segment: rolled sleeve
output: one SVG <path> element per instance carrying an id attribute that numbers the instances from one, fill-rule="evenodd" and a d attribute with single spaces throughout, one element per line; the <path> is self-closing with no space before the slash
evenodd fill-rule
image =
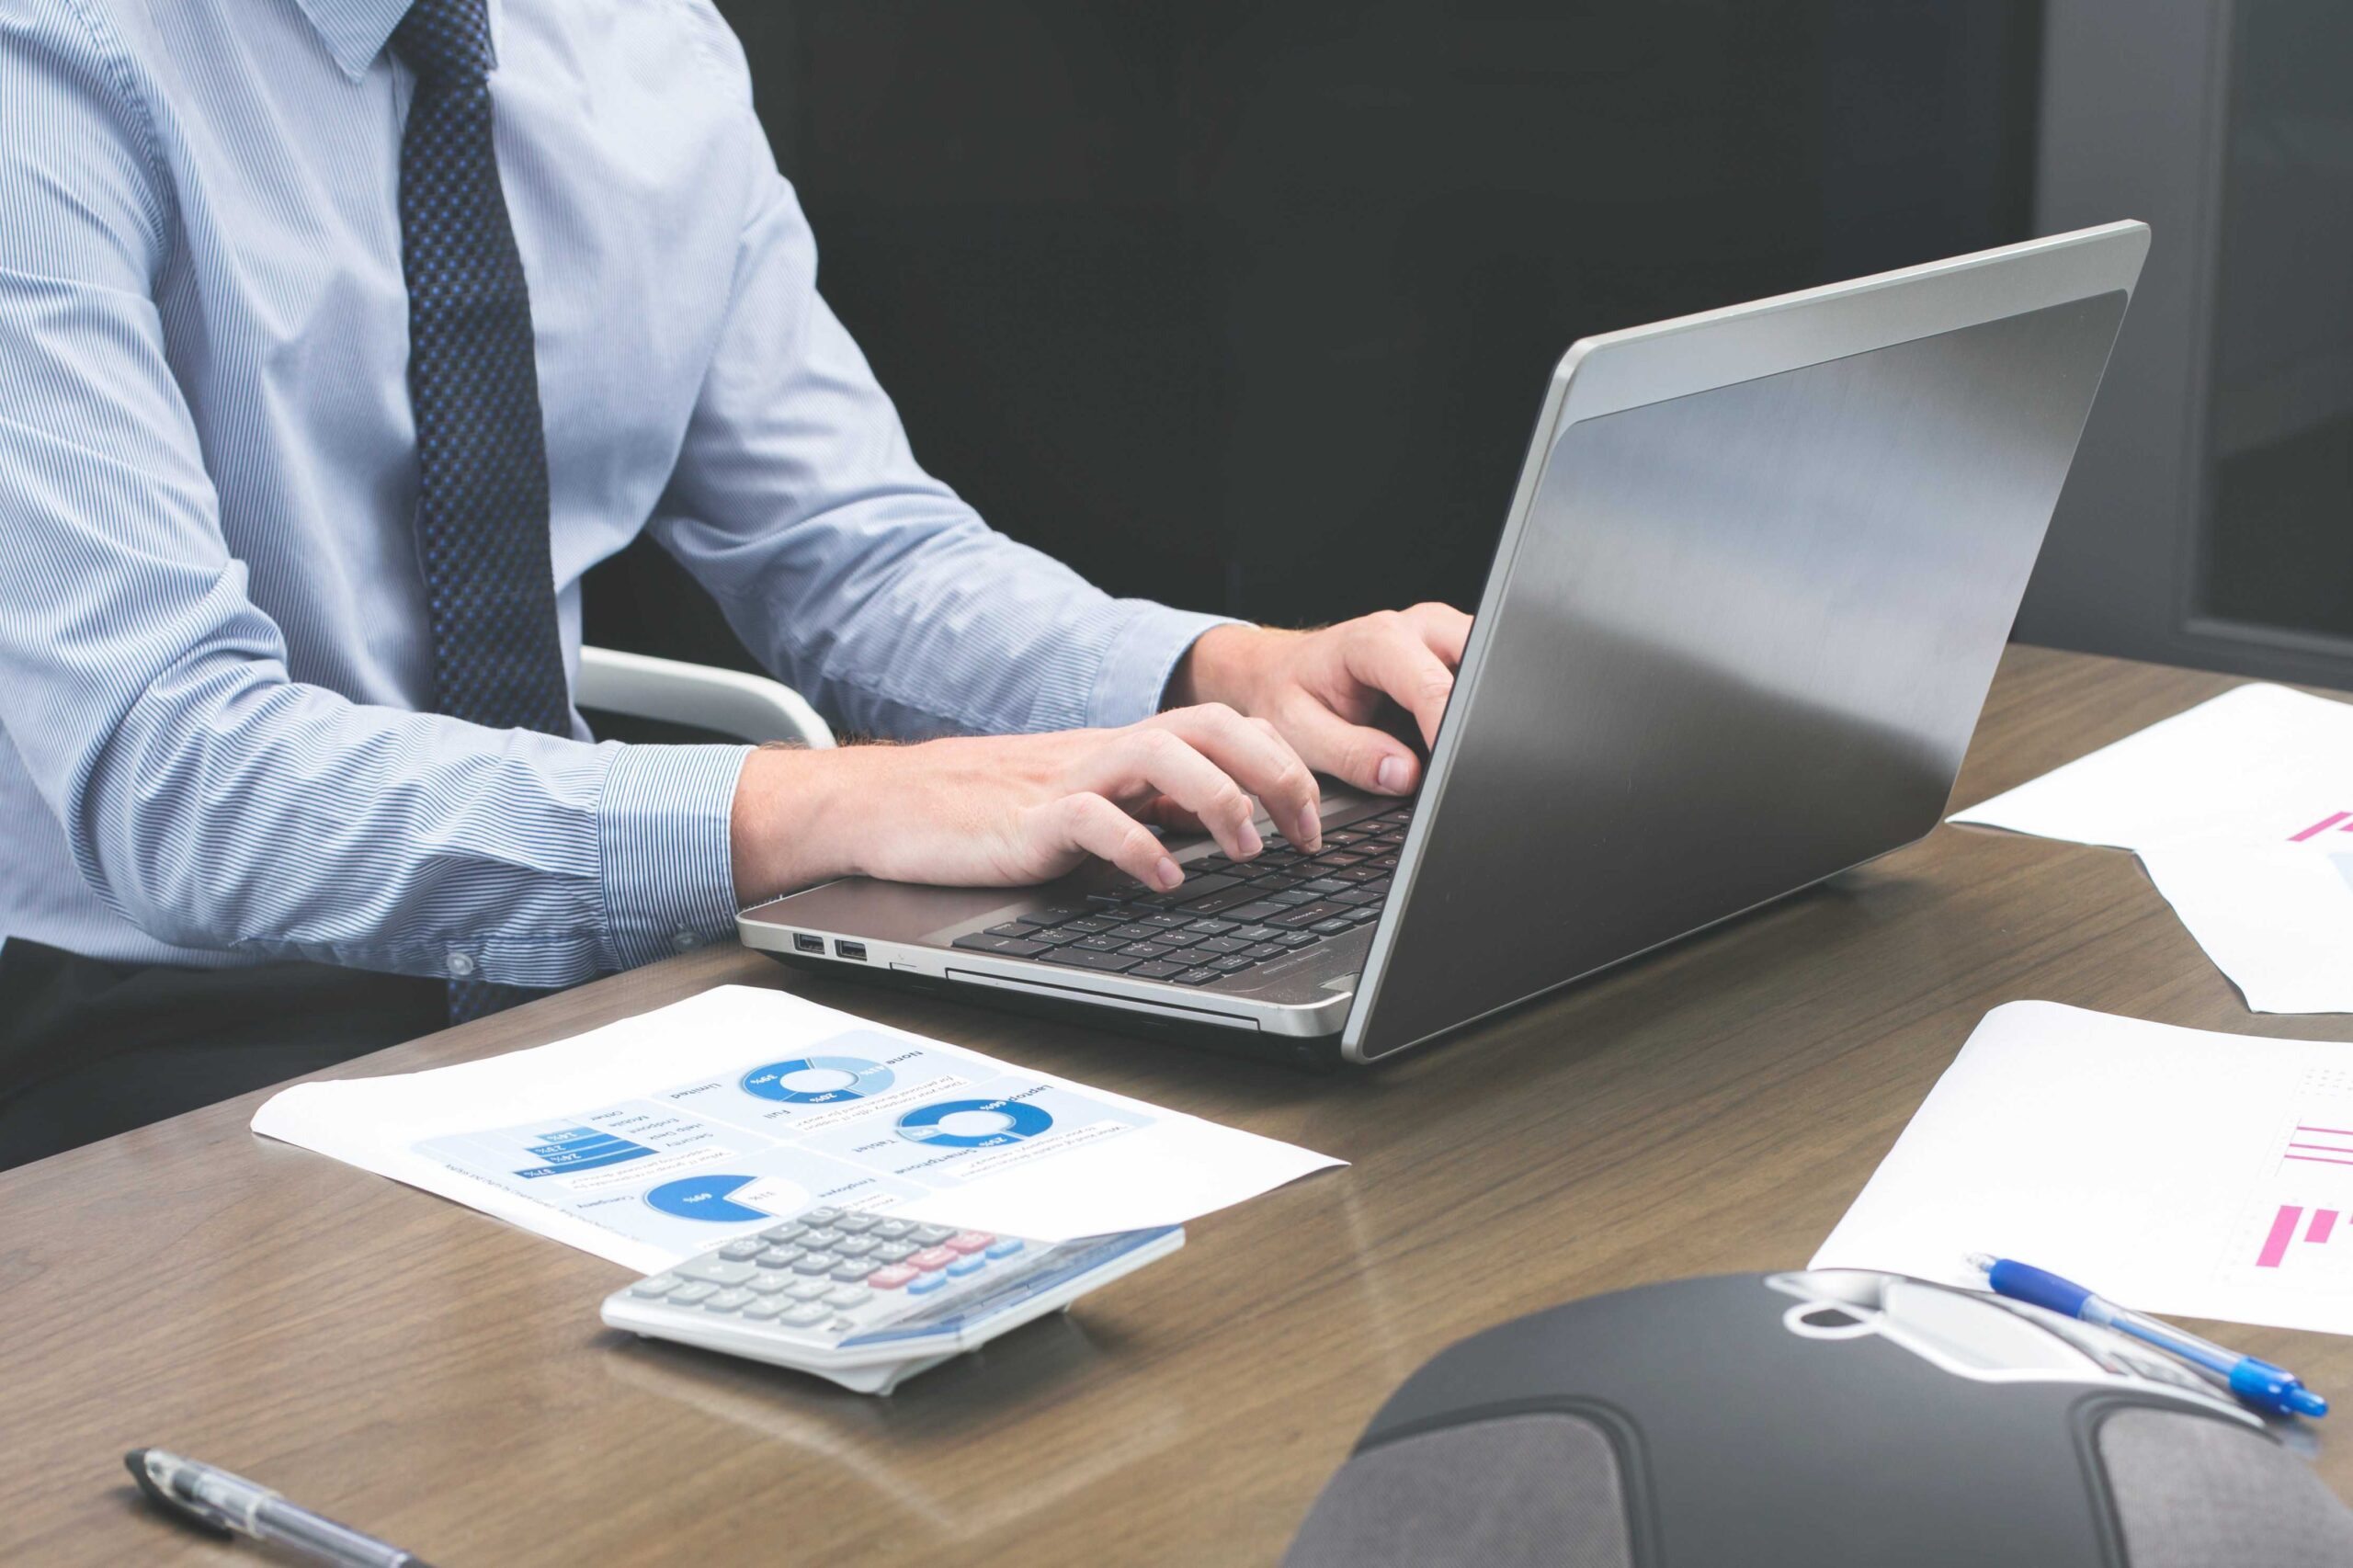
<path id="1" fill-rule="evenodd" d="M 745 746 L 638 744 L 620 747 L 606 778 L 598 809 L 604 926 L 610 949 L 606 967 L 625 970 L 731 933 L 736 911 L 730 836 L 731 812 L 739 775 L 752 748 Z"/>

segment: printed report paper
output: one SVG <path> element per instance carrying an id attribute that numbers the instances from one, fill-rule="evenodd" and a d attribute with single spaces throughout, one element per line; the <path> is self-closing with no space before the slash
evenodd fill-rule
<path id="1" fill-rule="evenodd" d="M 770 989 L 730 985 L 566 1040 L 477 1062 L 407 1074 L 290 1086 L 259 1108 L 253 1130 L 461 1202 L 537 1233 L 650 1274 L 814 1204 L 886 1210 L 907 1217 L 1050 1240 L 1179 1222 L 1344 1162 L 877 1024 Z"/>
<path id="2" fill-rule="evenodd" d="M 2353 706 L 2267 684 L 2243 686 L 1954 816 L 1949 821 L 2133 850 L 2193 937 L 2258 1012 L 2353 1011 Z"/>
<path id="3" fill-rule="evenodd" d="M 1964 1258 L 1972 1251 L 2010 1256 L 2058 1273 L 2116 1301 L 2151 1312 L 2353 1334 L 2353 1044 L 2271 1040 L 2156 1025 L 2043 1002 L 2014 1002 L 1987 1014 L 1811 1265 L 1892 1270 L 1955 1285 L 1982 1286 Z"/>

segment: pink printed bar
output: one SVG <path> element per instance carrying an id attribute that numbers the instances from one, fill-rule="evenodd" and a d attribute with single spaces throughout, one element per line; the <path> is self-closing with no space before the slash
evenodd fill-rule
<path id="1" fill-rule="evenodd" d="M 2257 1267 L 2279 1267 L 2303 1212 L 2302 1206 L 2282 1204 L 2279 1208 L 2257 1259 Z"/>
<path id="2" fill-rule="evenodd" d="M 2352 817 L 2353 812 L 2339 811 L 2290 837 L 2290 842 L 2303 842 Z"/>
<path id="3" fill-rule="evenodd" d="M 2338 1218 L 2338 1210 L 2321 1209 L 2313 1210 L 2304 1239 L 2311 1243 L 2324 1243 L 2329 1240 Z"/>

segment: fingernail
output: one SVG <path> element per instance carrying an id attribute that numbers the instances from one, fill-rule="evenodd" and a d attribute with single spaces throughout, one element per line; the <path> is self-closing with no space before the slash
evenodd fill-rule
<path id="1" fill-rule="evenodd" d="M 1377 769 L 1377 782 L 1380 788 L 1391 793 L 1403 793 L 1410 786 L 1411 771 L 1404 758 L 1392 755 L 1381 761 Z"/>
<path id="2" fill-rule="evenodd" d="M 1257 855 L 1264 847 L 1262 837 L 1253 822 L 1245 822 L 1241 828 L 1238 838 L 1243 856 L 1246 858 Z"/>
<path id="3" fill-rule="evenodd" d="M 1164 890 L 1171 890 L 1177 886 L 1182 880 L 1181 869 L 1172 858 L 1163 857 L 1154 868 L 1154 881 Z"/>

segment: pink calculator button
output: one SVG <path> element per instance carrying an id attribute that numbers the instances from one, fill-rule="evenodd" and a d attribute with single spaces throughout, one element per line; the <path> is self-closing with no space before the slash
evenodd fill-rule
<path id="1" fill-rule="evenodd" d="M 939 1270 L 960 1256 L 944 1246 L 935 1246 L 916 1252 L 904 1262 L 925 1271 Z"/>
<path id="2" fill-rule="evenodd" d="M 972 1231 L 963 1231 L 951 1237 L 942 1244 L 947 1248 L 958 1254 L 970 1254 L 982 1251 L 997 1240 L 995 1234 Z"/>
<path id="3" fill-rule="evenodd" d="M 881 1290 L 896 1289 L 918 1276 L 919 1270 L 903 1264 L 886 1267 L 867 1277 L 864 1282 L 867 1287 Z"/>

